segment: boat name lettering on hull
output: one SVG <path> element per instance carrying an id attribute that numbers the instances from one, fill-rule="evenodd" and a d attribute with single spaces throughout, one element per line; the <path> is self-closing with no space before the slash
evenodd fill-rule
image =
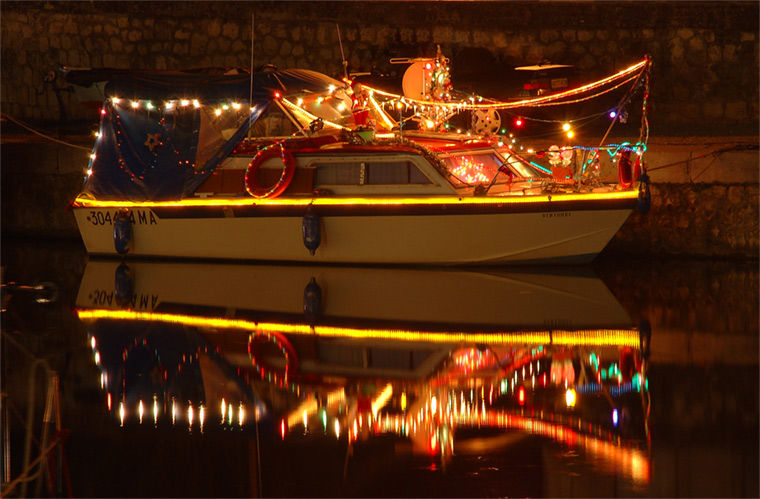
<path id="1" fill-rule="evenodd" d="M 569 217 L 573 214 L 570 212 L 554 212 L 550 213 L 542 213 L 542 217 L 545 218 L 560 218 Z"/>
<path id="2" fill-rule="evenodd" d="M 119 303 L 114 291 L 94 290 L 90 296 L 93 306 L 115 306 L 113 305 L 123 306 L 129 304 L 133 310 L 154 310 L 159 301 L 158 295 L 141 293 L 132 295 L 125 303 Z"/>
<path id="3" fill-rule="evenodd" d="M 158 225 L 158 219 L 151 210 L 129 210 L 129 219 L 132 225 Z M 108 211 L 92 210 L 86 219 L 94 225 L 112 225 L 119 211 L 108 212 Z"/>

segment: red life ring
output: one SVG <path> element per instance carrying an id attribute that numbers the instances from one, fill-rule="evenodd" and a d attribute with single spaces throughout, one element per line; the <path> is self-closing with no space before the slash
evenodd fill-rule
<path id="1" fill-rule="evenodd" d="M 284 192 L 292 181 L 295 171 L 295 159 L 291 153 L 280 145 L 278 151 L 276 147 L 270 147 L 263 150 L 256 154 L 248 166 L 245 176 L 245 186 L 248 193 L 252 196 L 259 199 L 268 197 L 272 198 L 276 197 Z M 281 157 L 283 164 L 283 169 L 279 180 L 274 186 L 267 188 L 256 185 L 256 175 L 259 169 L 264 162 L 277 156 Z"/>

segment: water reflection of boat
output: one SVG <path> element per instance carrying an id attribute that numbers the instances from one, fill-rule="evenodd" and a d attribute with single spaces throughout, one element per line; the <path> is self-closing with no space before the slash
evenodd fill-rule
<path id="1" fill-rule="evenodd" d="M 457 270 L 266 266 L 133 262 L 128 265 L 110 261 L 88 263 L 77 300 L 77 312 L 88 328 L 110 410 L 122 424 L 151 424 L 205 431 L 220 427 L 247 430 L 255 423 L 267 425 L 283 439 L 301 438 L 306 434 L 330 435 L 351 447 L 388 433 L 400 438 L 400 446 L 445 461 L 456 452 L 473 452 L 476 446 L 468 428 L 489 428 L 500 435 L 499 446 L 506 434 L 517 431 L 540 435 L 617 464 L 634 480 L 648 481 L 647 435 L 648 385 L 646 374 L 646 332 L 632 326 L 626 313 L 600 280 L 587 270 L 482 273 Z"/>

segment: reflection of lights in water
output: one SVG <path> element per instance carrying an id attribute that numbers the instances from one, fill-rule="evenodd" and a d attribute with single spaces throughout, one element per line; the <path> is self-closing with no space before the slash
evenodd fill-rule
<path id="1" fill-rule="evenodd" d="M 107 396 L 107 407 L 109 411 L 111 410 L 112 406 L 112 398 L 111 393 L 108 393 Z"/>
<path id="2" fill-rule="evenodd" d="M 393 389 L 391 384 L 387 384 L 380 394 L 379 394 L 372 403 L 372 413 L 376 418 L 378 412 L 387 402 L 392 395 Z"/>
<path id="3" fill-rule="evenodd" d="M 569 407 L 574 407 L 576 403 L 576 394 L 575 390 L 571 388 L 566 391 L 565 397 L 566 405 Z"/>
<path id="4" fill-rule="evenodd" d="M 154 394 L 153 399 L 153 408 L 154 424 L 157 424 L 159 410 L 158 405 L 157 395 Z"/>
<path id="5" fill-rule="evenodd" d="M 189 405 L 188 410 L 188 426 L 191 427 L 192 427 L 194 416 L 194 411 L 192 405 Z"/>
<path id="6" fill-rule="evenodd" d="M 221 423 L 224 424 L 226 416 L 226 402 L 224 398 L 222 398 L 221 403 Z"/>
<path id="7" fill-rule="evenodd" d="M 542 331 L 475 333 L 467 332 L 440 332 L 396 330 L 360 329 L 325 326 L 314 326 L 306 324 L 260 323 L 236 319 L 195 317 L 182 315 L 124 310 L 99 310 L 77 310 L 80 320 L 97 319 L 138 320 L 156 322 L 177 323 L 202 327 L 235 328 L 250 331 L 272 331 L 287 334 L 302 334 L 311 336 L 356 338 L 357 339 L 379 339 L 409 341 L 423 341 L 439 343 L 475 342 L 489 345 L 500 344 L 527 344 L 531 343 L 561 345 L 629 346 L 639 348 L 639 329 L 605 329 L 570 331 L 554 330 L 550 333 Z M 555 195 L 551 200 L 557 200 Z"/>
<path id="8" fill-rule="evenodd" d="M 122 402 L 120 402 L 119 414 L 120 416 L 120 423 L 122 427 L 124 424 L 125 412 L 124 403 Z"/>
<path id="9" fill-rule="evenodd" d="M 241 402 L 239 406 L 238 415 L 239 426 L 242 426 L 244 422 L 245 418 L 245 413 L 244 408 L 242 402 Z"/>
<path id="10" fill-rule="evenodd" d="M 228 421 L 230 425 L 233 423 L 233 408 L 231 404 L 229 404 L 228 407 Z"/>
<path id="11" fill-rule="evenodd" d="M 172 401 L 172 424 L 173 426 L 176 422 L 176 416 L 177 412 L 176 407 L 176 402 L 173 398 Z"/>
<path id="12" fill-rule="evenodd" d="M 646 452 L 639 449 L 621 446 L 612 442 L 605 442 L 593 436 L 584 434 L 557 424 L 501 412 L 490 412 L 479 416 L 461 417 L 455 422 L 460 426 L 465 424 L 510 429 L 517 429 L 536 434 L 544 435 L 573 447 L 581 448 L 591 455 L 599 457 L 605 462 L 614 463 L 616 468 L 631 476 L 635 482 L 649 483 L 650 477 L 650 462 Z"/>
<path id="13" fill-rule="evenodd" d="M 141 400 L 140 399 L 138 407 L 139 423 L 142 424 L 143 420 L 144 408 L 143 401 Z"/>
<path id="14" fill-rule="evenodd" d="M 201 432 L 203 432 L 203 430 L 205 419 L 205 408 L 202 404 L 199 408 L 199 421 Z"/>

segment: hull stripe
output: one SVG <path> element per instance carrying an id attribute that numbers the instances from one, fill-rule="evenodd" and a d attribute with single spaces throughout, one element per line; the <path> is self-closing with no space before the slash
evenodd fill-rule
<path id="1" fill-rule="evenodd" d="M 636 206 L 636 198 L 632 199 L 621 199 L 578 201 L 557 201 L 532 203 L 476 204 L 390 204 L 322 205 L 313 207 L 320 216 L 358 217 L 377 216 L 433 216 L 537 213 L 550 213 L 560 217 L 569 212 L 632 209 Z M 234 217 L 302 217 L 309 205 L 289 205 L 246 205 L 225 207 L 217 206 L 151 206 L 150 209 L 161 219 L 179 219 L 224 218 L 230 216 L 229 209 Z"/>

